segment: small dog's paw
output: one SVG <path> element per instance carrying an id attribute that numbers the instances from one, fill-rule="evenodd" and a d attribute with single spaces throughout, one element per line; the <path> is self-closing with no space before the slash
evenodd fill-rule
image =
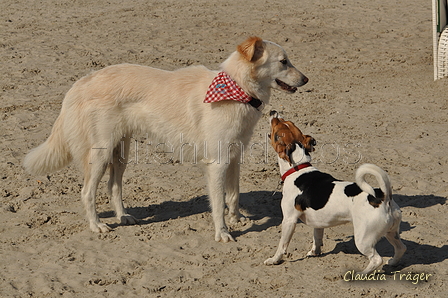
<path id="1" fill-rule="evenodd" d="M 122 225 L 131 225 L 136 224 L 138 223 L 138 219 L 137 219 L 131 215 L 127 214 L 125 214 L 120 217 L 120 221 Z"/>
<path id="2" fill-rule="evenodd" d="M 98 233 L 106 233 L 112 231 L 112 228 L 107 225 L 108 224 L 101 223 L 97 223 L 95 224 L 91 224 L 90 227 L 93 232 Z"/>
<path id="3" fill-rule="evenodd" d="M 387 265 L 392 266 L 396 266 L 398 263 L 400 261 L 393 258 L 392 258 L 388 260 Z"/>

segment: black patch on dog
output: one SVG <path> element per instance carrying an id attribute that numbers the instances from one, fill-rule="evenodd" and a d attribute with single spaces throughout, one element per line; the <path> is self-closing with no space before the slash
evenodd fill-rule
<path id="1" fill-rule="evenodd" d="M 383 202 L 384 198 L 384 194 L 382 190 L 378 188 L 374 188 L 375 193 L 375 197 L 371 195 L 368 195 L 367 199 L 368 199 L 370 205 L 371 205 L 375 208 L 379 207 L 382 202 Z M 362 191 L 356 183 L 352 183 L 352 184 L 346 186 L 344 190 L 344 193 L 349 197 L 353 197 L 359 195 Z"/>
<path id="2" fill-rule="evenodd" d="M 352 183 L 352 184 L 347 185 L 344 190 L 345 195 L 349 197 L 353 197 L 359 195 L 362 191 L 356 183 Z"/>
<path id="3" fill-rule="evenodd" d="M 333 182 L 338 180 L 328 174 L 317 171 L 306 173 L 299 176 L 293 183 L 302 191 L 302 194 L 298 195 L 295 200 L 295 204 L 296 208 L 303 211 L 309 207 L 315 210 L 318 210 L 324 207 L 328 201 L 330 196 L 333 191 L 335 185 Z"/>
<path id="4" fill-rule="evenodd" d="M 385 196 L 382 190 L 378 188 L 375 188 L 375 197 L 374 197 L 370 195 L 368 196 L 368 200 L 371 205 L 375 208 L 379 207 L 380 205 L 384 200 Z"/>
<path id="5" fill-rule="evenodd" d="M 381 189 L 377 188 L 375 188 L 374 191 L 375 191 L 375 195 L 376 197 L 381 199 L 384 200 L 385 196 L 385 195 Z"/>

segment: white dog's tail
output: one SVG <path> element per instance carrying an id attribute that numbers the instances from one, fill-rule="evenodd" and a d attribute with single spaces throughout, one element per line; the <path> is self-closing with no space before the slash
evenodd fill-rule
<path id="1" fill-rule="evenodd" d="M 384 193 L 384 197 L 386 202 L 390 201 L 392 193 L 391 185 L 389 177 L 387 173 L 379 167 L 375 165 L 371 164 L 363 164 L 357 169 L 355 177 L 356 177 L 356 181 L 357 185 L 361 188 L 361 190 L 375 197 L 377 197 L 374 190 L 372 186 L 368 184 L 365 180 L 365 176 L 369 174 L 374 176 L 376 179 L 382 192 Z"/>
<path id="2" fill-rule="evenodd" d="M 64 139 L 63 126 L 63 114 L 60 114 L 56 120 L 50 135 L 46 141 L 37 147 L 31 150 L 25 157 L 23 164 L 24 167 L 27 172 L 34 175 L 40 175 L 49 173 L 60 169 L 71 162 L 72 158 L 66 142 Z"/>

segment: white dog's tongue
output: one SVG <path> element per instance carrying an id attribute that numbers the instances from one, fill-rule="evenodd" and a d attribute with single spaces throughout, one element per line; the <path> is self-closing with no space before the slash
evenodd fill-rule
<path id="1" fill-rule="evenodd" d="M 232 100 L 241 102 L 245 103 L 249 103 L 253 98 L 246 94 L 238 85 L 228 74 L 224 72 L 220 72 L 214 79 L 208 89 L 204 103 L 211 103 L 226 100 Z"/>

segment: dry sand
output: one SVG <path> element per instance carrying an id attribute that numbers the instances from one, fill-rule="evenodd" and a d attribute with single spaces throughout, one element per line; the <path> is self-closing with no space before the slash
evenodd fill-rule
<path id="1" fill-rule="evenodd" d="M 448 297 L 447 192 L 448 168 L 447 79 L 433 82 L 431 18 L 431 5 L 429 1 L 299 1 L 265 1 L 253 0 L 228 2 L 208 0 L 180 1 L 54 0 L 42 1 L 2 0 L 0 12 L 0 103 L 1 115 L 0 196 L 0 297 L 379 297 Z M 21 164 L 26 152 L 46 139 L 59 112 L 64 95 L 76 80 L 93 70 L 123 62 L 149 65 L 169 70 L 200 63 L 213 70 L 249 35 L 257 35 L 282 45 L 289 54 L 292 62 L 310 78 L 310 82 L 293 95 L 274 92 L 270 107 L 280 111 L 306 133 L 314 136 L 320 144 L 314 154 L 315 166 L 341 179 L 353 180 L 355 169 L 363 162 L 375 163 L 388 171 L 392 179 L 395 199 L 403 210 L 402 237 L 408 249 L 396 271 L 414 277 L 420 273 L 431 274 L 427 280 L 416 282 L 401 280 L 399 275 L 385 275 L 386 280 L 346 282 L 346 272 L 363 268 L 368 262 L 355 248 L 351 224 L 326 230 L 323 256 L 316 258 L 303 258 L 311 245 L 312 229 L 302 224 L 298 225 L 290 247 L 290 254 L 281 265 L 268 267 L 262 262 L 274 253 L 280 236 L 281 215 L 278 170 L 273 150 L 268 146 L 267 157 L 263 148 L 268 127 L 266 115 L 258 124 L 252 142 L 252 152 L 245 155 L 241 180 L 241 209 L 250 220 L 246 223 L 230 226 L 236 242 L 224 244 L 215 242 L 205 185 L 200 167 L 189 163 L 158 164 L 152 155 L 144 157 L 154 161 L 130 164 L 125 175 L 124 199 L 132 214 L 142 220 L 140 225 L 120 227 L 115 219 L 106 192 L 106 177 L 100 186 L 97 204 L 103 220 L 116 228 L 108 234 L 95 234 L 89 231 L 80 200 L 82 178 L 73 165 L 47 176 L 33 177 L 23 171 Z M 392 247 L 382 239 L 377 248 L 385 260 L 392 256 Z"/>

